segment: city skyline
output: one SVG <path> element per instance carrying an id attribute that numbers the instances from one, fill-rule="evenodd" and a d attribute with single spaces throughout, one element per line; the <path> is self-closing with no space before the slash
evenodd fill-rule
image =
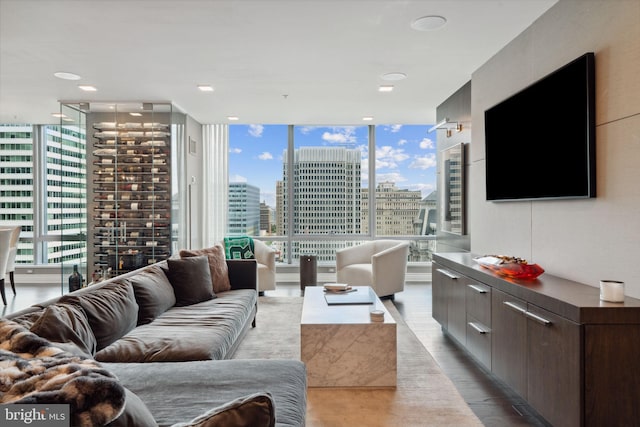
<path id="1" fill-rule="evenodd" d="M 399 189 L 420 190 L 423 198 L 436 189 L 436 154 L 435 133 L 427 134 L 430 125 L 376 125 L 376 184 L 383 182 L 394 182 Z M 288 125 L 229 125 L 229 182 L 243 182 L 260 187 L 260 200 L 271 206 L 275 206 L 276 182 L 282 179 L 283 154 L 287 148 Z M 362 187 L 368 187 L 368 126 L 294 126 L 294 148 L 309 146 L 339 146 L 359 149 L 362 153 Z"/>

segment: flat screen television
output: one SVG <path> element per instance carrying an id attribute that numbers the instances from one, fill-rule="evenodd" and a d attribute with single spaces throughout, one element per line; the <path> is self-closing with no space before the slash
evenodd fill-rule
<path id="1" fill-rule="evenodd" d="M 595 102 L 594 53 L 586 53 L 489 109 L 485 111 L 485 137 L 486 199 L 490 201 L 533 200 L 587 198 L 596 197 L 595 154 Z"/>

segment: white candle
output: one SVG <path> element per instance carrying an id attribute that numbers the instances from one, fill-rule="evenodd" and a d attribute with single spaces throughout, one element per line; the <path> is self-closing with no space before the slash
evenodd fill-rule
<path id="1" fill-rule="evenodd" d="M 624 302 L 624 282 L 611 280 L 600 280 L 600 299 L 604 301 L 613 302 Z"/>

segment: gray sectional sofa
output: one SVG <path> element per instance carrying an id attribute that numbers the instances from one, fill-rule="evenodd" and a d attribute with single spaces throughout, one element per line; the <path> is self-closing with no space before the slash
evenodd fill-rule
<path id="1" fill-rule="evenodd" d="M 8 316 L 4 321 L 14 322 L 46 340 L 53 346 L 95 363 L 108 371 L 104 375 L 113 375 L 124 389 L 126 400 L 124 411 L 107 425 L 114 426 L 178 425 L 209 426 L 237 425 L 240 419 L 248 425 L 304 426 L 306 410 L 306 371 L 303 363 L 295 360 L 230 360 L 246 331 L 258 322 L 258 294 L 256 284 L 256 263 L 252 260 L 226 260 L 222 272 L 214 257 L 196 254 L 187 258 L 172 258 L 31 307 Z M 220 284 L 225 275 L 228 282 Z"/>

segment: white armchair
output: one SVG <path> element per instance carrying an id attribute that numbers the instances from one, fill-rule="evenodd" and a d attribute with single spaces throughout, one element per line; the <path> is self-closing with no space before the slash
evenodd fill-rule
<path id="1" fill-rule="evenodd" d="M 394 240 L 376 240 L 336 251 L 336 260 L 337 282 L 344 283 L 354 286 L 371 286 L 379 297 L 389 296 L 393 299 L 395 293 L 403 291 L 404 287 L 409 249 L 409 242 Z"/>
<path id="2" fill-rule="evenodd" d="M 258 276 L 258 288 L 259 292 L 263 292 L 267 290 L 276 290 L 276 264 L 275 260 L 276 250 L 270 247 L 260 240 L 254 239 L 254 254 L 257 262 Z"/>

